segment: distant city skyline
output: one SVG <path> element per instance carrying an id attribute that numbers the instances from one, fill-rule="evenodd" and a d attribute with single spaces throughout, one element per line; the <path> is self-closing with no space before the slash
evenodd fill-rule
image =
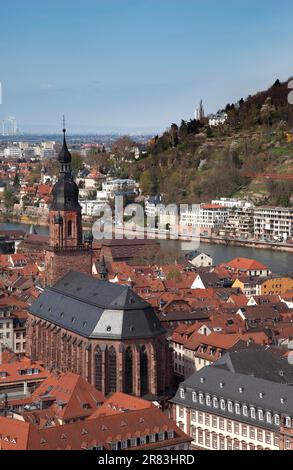
<path id="1" fill-rule="evenodd" d="M 291 23 L 293 4 L 288 0 L 283 0 L 281 6 L 272 0 L 268 0 L 265 5 L 249 0 L 242 2 L 209 0 L 208 4 L 194 0 L 86 0 L 82 2 L 75 0 L 41 2 L 16 0 L 11 4 L 1 4 L 0 30 L 1 52 L 0 81 L 2 85 L 2 103 L 0 107 L 0 122 L 8 116 L 15 116 L 23 133 L 47 134 L 61 132 L 62 114 L 66 115 L 67 127 L 71 134 L 134 133 L 152 134 L 161 132 L 173 122 L 180 123 L 181 119 L 189 120 L 194 117 L 194 111 L 202 98 L 206 114 L 213 113 L 229 103 L 268 87 L 278 78 L 283 81 L 292 76 L 291 51 L 293 32 Z"/>

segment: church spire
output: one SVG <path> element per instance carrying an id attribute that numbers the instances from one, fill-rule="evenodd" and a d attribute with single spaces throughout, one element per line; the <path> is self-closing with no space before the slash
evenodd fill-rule
<path id="1" fill-rule="evenodd" d="M 71 173 L 71 162 L 72 158 L 67 146 L 66 137 L 65 119 L 63 116 L 63 131 L 62 129 L 63 135 L 63 143 L 62 148 L 58 156 L 58 160 L 61 166 L 61 173 L 67 174 Z"/>
<path id="2" fill-rule="evenodd" d="M 60 174 L 59 178 L 57 182 L 54 186 L 52 191 L 52 195 L 53 201 L 50 209 L 57 211 L 68 211 L 77 210 L 78 212 L 81 210 L 78 199 L 79 193 L 78 187 L 73 179 L 71 169 L 71 155 L 68 149 L 66 139 L 66 130 L 64 126 L 63 131 L 63 145 L 61 150 L 58 156 L 58 161 L 60 165 Z"/>

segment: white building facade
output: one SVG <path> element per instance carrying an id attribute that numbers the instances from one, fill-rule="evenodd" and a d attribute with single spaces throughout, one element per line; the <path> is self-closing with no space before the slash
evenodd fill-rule
<path id="1" fill-rule="evenodd" d="M 180 224 L 183 226 L 190 226 L 200 228 L 202 233 L 206 233 L 208 235 L 218 231 L 226 222 L 229 216 L 229 208 L 216 204 L 202 204 L 200 205 L 193 205 L 186 210 L 181 211 L 180 218 Z"/>
<path id="2" fill-rule="evenodd" d="M 285 241 L 288 239 L 292 239 L 293 235 L 293 208 L 275 207 L 259 207 L 254 209 L 254 234 L 255 238 L 272 239 L 278 241 Z"/>

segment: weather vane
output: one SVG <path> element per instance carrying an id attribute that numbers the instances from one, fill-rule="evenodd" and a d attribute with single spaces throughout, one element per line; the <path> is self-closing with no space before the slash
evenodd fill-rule
<path id="1" fill-rule="evenodd" d="M 65 119 L 65 115 L 63 115 L 63 131 L 64 135 L 66 131 L 65 125 L 66 125 Z"/>

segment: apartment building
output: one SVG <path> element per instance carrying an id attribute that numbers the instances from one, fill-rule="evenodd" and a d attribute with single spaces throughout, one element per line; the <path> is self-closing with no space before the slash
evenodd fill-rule
<path id="1" fill-rule="evenodd" d="M 108 202 L 108 197 L 106 192 L 104 191 L 99 191 L 98 190 L 96 199 L 90 200 L 80 200 L 80 204 L 82 208 L 82 214 L 85 215 L 89 216 L 100 215 L 100 213 Z"/>
<path id="2" fill-rule="evenodd" d="M 174 373 L 179 377 L 183 377 L 186 379 L 191 376 L 194 372 L 198 371 L 204 367 L 214 363 L 226 353 L 226 351 L 237 345 L 241 340 L 241 334 L 226 334 L 214 332 L 202 323 L 201 325 L 180 325 L 173 333 L 170 340 L 173 351 L 173 355 Z"/>
<path id="3" fill-rule="evenodd" d="M 147 224 L 149 228 L 160 228 L 161 230 L 176 229 L 178 228 L 179 218 L 179 209 L 176 204 L 163 205 L 162 198 L 160 194 L 148 198 L 145 202 L 145 213 L 147 217 Z"/>
<path id="4" fill-rule="evenodd" d="M 199 449 L 220 450 L 279 450 L 284 440 L 284 432 L 292 431 L 293 415 L 293 394 L 292 389 L 289 385 L 268 380 L 250 375 L 226 370 L 220 366 L 205 367 L 180 384 L 176 395 L 172 401 L 174 405 L 174 417 L 178 426 L 193 439 L 192 446 Z M 291 441 L 287 438 L 287 446 L 291 445 Z"/>
<path id="5" fill-rule="evenodd" d="M 15 146 L 11 146 L 6 148 L 5 148 L 4 152 L 4 156 L 8 158 L 21 158 L 22 154 L 21 155 L 21 150 L 19 147 Z"/>
<path id="6" fill-rule="evenodd" d="M 112 198 L 113 197 L 119 193 L 134 193 L 138 189 L 138 185 L 135 180 L 129 179 L 112 179 L 102 183 L 102 190 L 106 192 L 108 196 Z"/>
<path id="7" fill-rule="evenodd" d="M 9 308 L 3 307 L 0 310 L 0 344 L 6 347 L 11 350 L 13 350 L 13 317 L 11 316 L 11 312 Z"/>
<path id="8" fill-rule="evenodd" d="M 221 236 L 227 236 L 231 238 L 242 238 L 246 239 L 252 237 L 254 233 L 254 209 L 251 207 L 237 207 L 232 209 L 231 210 L 229 216 L 224 226 L 220 229 L 219 234 Z"/>
<path id="9" fill-rule="evenodd" d="M 242 208 L 252 208 L 253 206 L 253 204 L 244 200 L 240 199 L 232 198 L 226 198 L 222 197 L 222 198 L 216 200 L 212 200 L 211 203 L 214 204 L 221 205 L 225 207 L 227 207 L 231 209 Z"/>
<path id="10" fill-rule="evenodd" d="M 193 205 L 186 208 L 186 210 L 182 210 L 180 216 L 180 224 L 183 226 L 191 226 L 199 228 L 202 235 L 206 235 L 208 236 L 213 233 L 217 233 L 221 227 L 225 224 L 228 218 L 230 210 L 229 208 L 222 205 L 214 204 L 203 204 L 199 205 Z"/>
<path id="11" fill-rule="evenodd" d="M 293 208 L 275 207 L 259 207 L 254 209 L 254 233 L 255 237 L 263 239 L 285 241 L 293 237 Z"/>

